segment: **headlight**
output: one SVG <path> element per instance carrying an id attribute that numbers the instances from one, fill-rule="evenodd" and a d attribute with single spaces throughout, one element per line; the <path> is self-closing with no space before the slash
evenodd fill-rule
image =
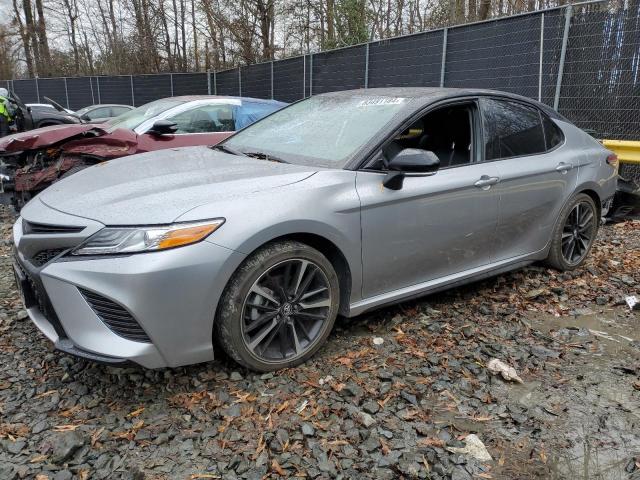
<path id="1" fill-rule="evenodd" d="M 133 227 L 108 227 L 101 230 L 89 238 L 74 251 L 72 255 L 98 255 L 109 254 L 132 253 L 163 250 L 188 245 L 201 241 L 216 230 L 224 223 L 225 219 L 220 218 L 196 223 L 179 223 L 167 226 Z"/>

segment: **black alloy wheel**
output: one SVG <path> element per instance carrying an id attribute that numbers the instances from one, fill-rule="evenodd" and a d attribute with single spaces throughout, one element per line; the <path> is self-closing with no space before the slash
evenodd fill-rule
<path id="1" fill-rule="evenodd" d="M 303 355 L 318 337 L 324 324 L 328 321 L 332 302 L 331 293 L 328 279 L 319 266 L 306 259 L 295 258 L 281 262 L 271 267 L 254 282 L 245 301 L 243 311 L 243 338 L 248 349 L 259 359 L 266 362 L 273 361 L 290 360 Z"/>
<path id="2" fill-rule="evenodd" d="M 563 257 L 568 264 L 573 265 L 580 263 L 586 255 L 593 241 L 594 223 L 596 220 L 596 214 L 591 203 L 582 201 L 575 204 L 565 222 L 562 234 L 562 253 Z"/>

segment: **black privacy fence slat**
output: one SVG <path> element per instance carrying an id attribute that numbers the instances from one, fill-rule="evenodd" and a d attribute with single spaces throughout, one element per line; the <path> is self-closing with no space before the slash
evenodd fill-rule
<path id="1" fill-rule="evenodd" d="M 272 64 L 270 63 L 263 63 L 241 67 L 241 92 L 242 96 L 255 98 L 270 99 L 272 95 L 271 88 L 271 74 Z"/>
<path id="2" fill-rule="evenodd" d="M 27 103 L 43 102 L 44 95 L 72 109 L 98 103 L 122 103 L 137 106 L 156 99 L 172 96 L 212 94 L 276 99 L 287 102 L 293 102 L 312 95 L 339 90 L 402 86 L 486 88 L 511 92 L 539 100 L 553 107 L 580 127 L 591 130 L 600 138 L 640 140 L 640 1 L 622 2 L 623 7 L 597 0 L 508 17 L 425 32 L 344 48 L 216 72 L 67 78 L 50 78 L 0 81 Z"/>
<path id="3" fill-rule="evenodd" d="M 173 96 L 192 95 L 208 95 L 208 85 L 207 73 L 181 73 L 171 75 L 170 79 L 173 85 Z"/>
<path id="4" fill-rule="evenodd" d="M 47 97 L 64 106 L 67 106 L 67 85 L 63 78 L 44 78 L 39 80 L 38 85 L 41 101 L 46 101 L 43 97 Z"/>
<path id="5" fill-rule="evenodd" d="M 368 88 L 402 86 L 414 87 L 425 86 L 436 87 L 440 85 L 442 60 L 442 51 L 444 35 L 444 30 L 429 32 L 370 43 L 369 47 Z"/>
<path id="6" fill-rule="evenodd" d="M 215 91 L 217 95 L 221 95 L 236 96 L 240 95 L 240 85 L 239 68 L 218 72 L 215 76 Z"/>
<path id="7" fill-rule="evenodd" d="M 308 94 L 308 87 L 306 90 L 304 85 L 308 85 L 308 77 L 305 57 L 298 57 L 274 62 L 273 87 L 275 99 L 286 102 L 292 102 L 300 99 Z"/>
<path id="8" fill-rule="evenodd" d="M 450 29 L 447 38 L 445 81 L 447 87 L 496 89 L 534 98 L 538 96 L 540 55 L 540 18 L 536 15 L 519 16 Z"/>
<path id="9" fill-rule="evenodd" d="M 68 97 L 69 101 L 67 107 L 73 110 L 77 110 L 89 105 L 95 104 L 97 99 L 95 95 L 93 83 L 91 77 L 79 77 L 75 78 L 66 78 Z"/>
<path id="10" fill-rule="evenodd" d="M 312 94 L 316 94 L 334 91 L 364 88 L 367 57 L 366 56 L 366 46 L 356 46 L 313 55 L 311 62 L 312 66 L 311 74 L 312 90 Z"/>
<path id="11" fill-rule="evenodd" d="M 112 103 L 133 105 L 132 84 L 132 77 L 128 76 L 101 76 L 96 78 L 96 83 L 98 103 L 107 104 Z"/>
<path id="12" fill-rule="evenodd" d="M 167 74 L 159 74 L 157 75 L 141 75 L 131 77 L 133 84 L 133 92 L 135 104 L 140 105 L 156 100 L 172 96 L 173 92 L 171 79 L 171 75 Z"/>

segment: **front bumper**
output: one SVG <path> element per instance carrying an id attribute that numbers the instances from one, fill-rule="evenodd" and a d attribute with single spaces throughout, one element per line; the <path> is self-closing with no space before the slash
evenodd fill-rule
<path id="1" fill-rule="evenodd" d="M 228 279 L 243 259 L 245 255 L 206 241 L 189 246 L 171 250 L 114 257 L 70 257 L 63 254 L 37 268 L 24 253 L 31 235 L 23 235 L 19 219 L 14 227 L 15 259 L 18 279 L 23 288 L 27 312 L 34 323 L 60 350 L 92 360 L 113 364 L 130 361 L 149 368 L 171 367 L 213 360 L 212 330 L 217 303 Z M 114 333 L 87 302 L 80 289 L 94 292 L 126 309 L 145 332 L 150 342 L 134 341 Z"/>

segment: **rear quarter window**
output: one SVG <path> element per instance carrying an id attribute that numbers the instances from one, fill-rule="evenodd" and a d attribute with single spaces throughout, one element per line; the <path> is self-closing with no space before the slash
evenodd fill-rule
<path id="1" fill-rule="evenodd" d="M 561 129 L 549 117 L 542 113 L 542 122 L 545 136 L 546 144 L 546 149 L 551 150 L 553 149 L 563 142 L 564 137 Z"/>

